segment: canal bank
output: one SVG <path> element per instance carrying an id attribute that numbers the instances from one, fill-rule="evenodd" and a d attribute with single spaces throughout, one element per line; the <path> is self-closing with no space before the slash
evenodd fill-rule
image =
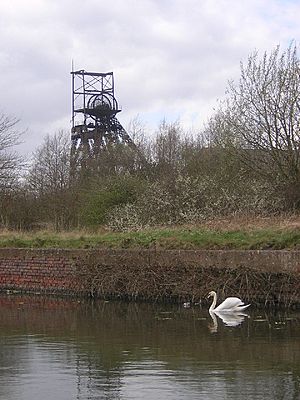
<path id="1" fill-rule="evenodd" d="M 238 296 L 254 305 L 283 306 L 291 306 L 300 307 L 300 251 L 266 250 L 241 251 L 237 250 L 157 250 L 153 249 L 129 250 L 98 249 L 92 250 L 35 249 L 0 249 L 0 291 L 12 291 L 83 296 L 93 296 L 101 298 L 117 298 L 135 300 L 184 302 L 182 301 L 205 302 L 208 291 L 217 290 L 221 298 L 232 295 Z"/>

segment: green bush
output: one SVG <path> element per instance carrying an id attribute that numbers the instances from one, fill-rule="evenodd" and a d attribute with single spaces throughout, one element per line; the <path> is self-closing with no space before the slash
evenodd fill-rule
<path id="1" fill-rule="evenodd" d="M 106 223 L 108 217 L 116 206 L 119 206 L 129 204 L 135 201 L 140 191 L 143 190 L 144 183 L 141 179 L 130 176 L 126 176 L 124 177 L 119 177 L 111 178 L 107 181 L 98 182 L 95 186 L 91 187 L 82 194 L 81 199 L 81 208 L 79 214 L 79 220 L 81 225 L 95 228 Z"/>

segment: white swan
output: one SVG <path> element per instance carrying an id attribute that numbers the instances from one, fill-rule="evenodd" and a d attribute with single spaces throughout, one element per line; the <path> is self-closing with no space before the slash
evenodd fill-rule
<path id="1" fill-rule="evenodd" d="M 208 295 L 208 298 L 213 296 L 213 301 L 209 309 L 209 312 L 213 312 L 217 311 L 224 312 L 236 312 L 241 311 L 245 309 L 250 306 L 250 304 L 246 305 L 238 298 L 236 297 L 229 297 L 224 300 L 218 307 L 214 307 L 216 306 L 217 299 L 217 295 L 215 291 L 211 291 Z"/>

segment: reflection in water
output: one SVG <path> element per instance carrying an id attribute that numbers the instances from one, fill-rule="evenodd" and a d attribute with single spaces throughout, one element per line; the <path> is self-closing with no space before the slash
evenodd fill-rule
<path id="1" fill-rule="evenodd" d="M 0 399 L 10 400 L 53 399 L 189 399 L 300 399 L 300 314 L 264 314 L 251 309 L 251 317 L 214 314 L 210 316 L 206 310 L 173 306 L 110 302 L 94 302 L 26 296 L 19 297 L 0 296 Z M 211 335 L 206 327 L 211 321 L 215 334 Z"/>
<path id="2" fill-rule="evenodd" d="M 218 328 L 218 323 L 216 315 L 217 316 L 218 316 L 226 326 L 233 327 L 239 326 L 243 321 L 244 321 L 245 317 L 249 317 L 249 313 L 237 312 L 227 312 L 209 311 L 209 313 L 213 321 L 212 325 L 210 322 L 209 327 L 210 331 L 213 333 L 217 332 Z"/>

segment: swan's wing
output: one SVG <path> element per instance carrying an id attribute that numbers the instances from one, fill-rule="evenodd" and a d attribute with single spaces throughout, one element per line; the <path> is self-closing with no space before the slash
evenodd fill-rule
<path id="1" fill-rule="evenodd" d="M 250 304 L 246 304 L 248 305 L 239 306 L 235 309 L 238 311 L 240 311 L 244 310 L 250 306 Z"/>
<path id="2" fill-rule="evenodd" d="M 232 310 L 237 308 L 240 309 L 242 309 L 239 307 L 244 305 L 244 303 L 239 298 L 235 297 L 228 297 L 217 307 L 214 309 L 217 311 Z"/>

